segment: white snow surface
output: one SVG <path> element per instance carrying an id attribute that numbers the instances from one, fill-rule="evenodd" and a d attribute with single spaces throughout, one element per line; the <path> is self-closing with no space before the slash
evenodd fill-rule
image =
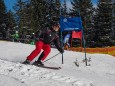
<path id="1" fill-rule="evenodd" d="M 70 51 L 65 50 L 64 54 L 63 55 L 64 59 L 64 63 L 62 65 L 62 55 L 60 54 L 57 56 L 45 62 L 44 64 L 47 66 L 61 67 L 61 69 L 59 70 L 55 70 L 37 67 L 32 65 L 26 65 L 19 63 L 24 61 L 30 53 L 35 49 L 35 46 L 33 45 L 26 44 L 20 43 L 8 42 L 4 41 L 0 41 L 0 86 L 115 86 L 115 58 L 112 56 L 105 54 L 86 54 L 87 59 L 91 58 L 91 59 L 90 63 L 88 60 L 88 65 L 90 65 L 91 66 L 86 66 L 85 62 L 83 62 L 84 57 L 85 59 L 85 54 L 80 52 L 76 52 Z M 54 48 L 53 47 L 51 52 L 46 59 L 46 60 L 60 52 L 56 49 Z M 79 64 L 79 68 L 75 65 L 76 59 Z M 39 55 L 31 62 L 32 63 L 36 60 Z"/>

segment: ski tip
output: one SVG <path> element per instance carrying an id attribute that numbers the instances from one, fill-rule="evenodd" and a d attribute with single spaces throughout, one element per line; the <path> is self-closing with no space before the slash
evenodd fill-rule
<path id="1" fill-rule="evenodd" d="M 61 67 L 58 68 L 61 69 Z"/>

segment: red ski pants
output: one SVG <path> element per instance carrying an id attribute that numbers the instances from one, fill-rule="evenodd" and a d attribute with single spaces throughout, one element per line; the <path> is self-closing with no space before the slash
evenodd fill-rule
<path id="1" fill-rule="evenodd" d="M 41 60 L 43 61 L 48 55 L 50 52 L 51 51 L 50 44 L 46 44 L 41 41 L 39 41 L 36 43 L 36 47 L 35 50 L 33 50 L 31 54 L 26 58 L 31 61 L 41 52 L 42 48 L 43 49 L 44 55 Z"/>

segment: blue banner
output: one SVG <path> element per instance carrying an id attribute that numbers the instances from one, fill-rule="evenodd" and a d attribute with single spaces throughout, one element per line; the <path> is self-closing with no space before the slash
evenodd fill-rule
<path id="1" fill-rule="evenodd" d="M 60 19 L 60 23 L 61 31 L 68 31 L 77 30 L 81 30 L 82 29 L 82 25 L 81 18 L 79 17 L 70 18 L 62 17 L 61 15 Z"/>

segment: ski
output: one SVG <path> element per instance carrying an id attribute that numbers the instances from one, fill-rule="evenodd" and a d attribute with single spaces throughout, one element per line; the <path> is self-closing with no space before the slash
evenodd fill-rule
<path id="1" fill-rule="evenodd" d="M 57 67 L 47 66 L 43 65 L 45 66 L 39 65 L 34 65 L 34 66 L 43 68 L 50 69 L 57 70 L 61 69 L 61 67 Z"/>
<path id="2" fill-rule="evenodd" d="M 44 65 L 35 65 L 33 66 L 44 68 L 49 69 L 58 70 L 62 68 L 60 67 L 48 66 Z M 25 65 L 34 65 L 32 64 L 23 64 Z M 24 63 L 20 63 L 22 64 Z"/>

